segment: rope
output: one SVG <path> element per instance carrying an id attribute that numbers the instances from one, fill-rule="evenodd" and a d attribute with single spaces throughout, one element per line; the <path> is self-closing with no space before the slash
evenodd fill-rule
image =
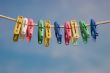
<path id="1" fill-rule="evenodd" d="M 16 19 L 8 16 L 0 15 L 0 18 L 2 18 L 10 20 L 16 22 Z M 110 20 L 105 20 L 107 21 L 101 21 L 95 23 L 98 25 L 106 24 L 110 23 Z M 54 25 L 51 25 L 51 28 L 54 28 Z M 64 26 L 59 26 L 62 28 L 64 28 Z M 87 26 L 90 26 L 88 23 Z M 34 25 L 37 26 L 37 24 Z M 78 25 L 78 27 L 79 27 L 79 26 Z"/>

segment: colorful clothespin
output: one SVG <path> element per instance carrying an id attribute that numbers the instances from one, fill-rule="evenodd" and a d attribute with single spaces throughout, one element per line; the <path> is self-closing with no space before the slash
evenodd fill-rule
<path id="1" fill-rule="evenodd" d="M 44 34 L 44 21 L 43 20 L 39 20 L 38 23 L 38 43 L 41 44 L 42 44 L 42 42 Z"/>
<path id="2" fill-rule="evenodd" d="M 28 18 L 28 23 L 26 36 L 27 41 L 30 42 L 31 39 L 33 34 L 34 26 L 35 25 L 34 21 L 30 18 L 29 20 Z"/>
<path id="3" fill-rule="evenodd" d="M 90 23 L 91 35 L 94 40 L 96 41 L 96 39 L 98 35 L 96 28 L 96 26 L 97 26 L 95 21 L 92 19 L 91 18 Z"/>
<path id="4" fill-rule="evenodd" d="M 82 38 L 84 43 L 87 43 L 88 39 L 90 36 L 87 26 L 85 21 L 81 21 L 79 22 L 80 26 L 80 29 Z"/>
<path id="5" fill-rule="evenodd" d="M 80 36 L 79 37 L 78 25 L 77 21 L 73 20 L 70 21 L 71 26 L 72 36 L 72 42 L 73 44 L 77 43 L 77 39 L 78 40 Z"/>
<path id="6" fill-rule="evenodd" d="M 48 48 L 49 44 L 51 37 L 51 24 L 50 20 L 46 20 L 45 23 L 45 29 L 44 40 L 44 44 L 46 48 L 47 46 Z"/>
<path id="7" fill-rule="evenodd" d="M 26 18 L 24 18 L 21 30 L 20 37 L 20 38 L 24 39 L 26 35 L 27 28 L 28 24 L 28 19 Z"/>
<path id="8" fill-rule="evenodd" d="M 16 24 L 14 30 L 13 41 L 16 42 L 17 42 L 20 34 L 21 29 L 23 22 L 23 16 L 18 16 L 17 19 Z"/>
<path id="9" fill-rule="evenodd" d="M 57 39 L 58 44 L 61 44 L 62 42 L 62 35 L 60 31 L 60 27 L 58 23 L 56 22 L 54 22 L 54 25 L 55 35 Z"/>
<path id="10" fill-rule="evenodd" d="M 66 23 L 65 21 L 64 27 L 64 31 L 65 43 L 67 45 L 69 45 L 72 35 L 71 32 L 72 34 L 71 30 L 71 26 L 69 21 L 67 21 Z"/>

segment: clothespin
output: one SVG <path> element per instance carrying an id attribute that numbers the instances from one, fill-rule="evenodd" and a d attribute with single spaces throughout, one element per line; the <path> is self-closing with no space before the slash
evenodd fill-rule
<path id="1" fill-rule="evenodd" d="M 24 18 L 21 30 L 20 37 L 22 39 L 24 39 L 26 35 L 27 28 L 28 24 L 28 19 L 26 18 Z"/>
<path id="2" fill-rule="evenodd" d="M 62 42 L 62 34 L 60 32 L 60 27 L 58 23 L 56 22 L 54 22 L 54 25 L 55 35 L 57 39 L 58 44 L 61 44 Z"/>
<path id="3" fill-rule="evenodd" d="M 97 26 L 95 21 L 93 20 L 95 19 L 91 19 L 90 22 L 91 35 L 94 40 L 96 41 L 96 39 L 98 35 L 96 28 L 96 26 Z"/>
<path id="4" fill-rule="evenodd" d="M 38 23 L 38 43 L 41 44 L 42 44 L 42 42 L 44 34 L 44 21 L 43 20 L 39 20 Z"/>
<path id="5" fill-rule="evenodd" d="M 23 22 L 23 16 L 18 16 L 17 19 L 16 24 L 14 30 L 13 41 L 16 42 L 17 42 L 20 34 L 21 29 Z"/>
<path id="6" fill-rule="evenodd" d="M 67 44 L 68 46 L 70 41 L 72 36 L 71 32 L 72 34 L 71 30 L 71 26 L 69 21 L 67 21 L 66 23 L 65 21 L 64 28 L 64 32 L 65 42 L 66 46 Z"/>
<path id="7" fill-rule="evenodd" d="M 81 35 L 84 43 L 87 43 L 88 39 L 90 36 L 87 26 L 85 21 L 80 21 L 79 23 L 80 25 Z"/>
<path id="8" fill-rule="evenodd" d="M 47 46 L 48 48 L 49 44 L 51 37 L 51 24 L 50 20 L 46 20 L 45 23 L 45 29 L 44 40 L 44 44 L 46 48 Z"/>
<path id="9" fill-rule="evenodd" d="M 77 21 L 73 20 L 70 21 L 71 26 L 72 36 L 72 42 L 73 44 L 77 43 L 77 39 L 78 40 L 80 36 L 79 37 L 78 25 Z"/>
<path id="10" fill-rule="evenodd" d="M 35 24 L 33 20 L 30 18 L 29 20 L 28 18 L 28 23 L 26 36 L 27 41 L 30 42 L 32 37 L 34 28 L 34 24 Z"/>

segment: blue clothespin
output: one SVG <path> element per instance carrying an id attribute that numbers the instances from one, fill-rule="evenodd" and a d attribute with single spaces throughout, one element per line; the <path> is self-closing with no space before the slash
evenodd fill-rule
<path id="1" fill-rule="evenodd" d="M 95 21 L 92 19 L 90 21 L 91 35 L 92 37 L 96 42 L 96 39 L 98 35 L 96 28 L 96 26 L 97 26 Z"/>
<path id="2" fill-rule="evenodd" d="M 62 42 L 62 34 L 60 32 L 60 27 L 58 23 L 56 22 L 54 22 L 54 25 L 55 35 L 57 39 L 58 44 L 61 44 Z"/>

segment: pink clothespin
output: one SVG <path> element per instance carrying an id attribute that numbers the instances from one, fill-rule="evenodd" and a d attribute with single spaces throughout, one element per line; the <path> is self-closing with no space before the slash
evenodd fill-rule
<path id="1" fill-rule="evenodd" d="M 30 42 L 32 37 L 34 28 L 34 24 L 35 24 L 33 20 L 30 18 L 29 20 L 28 18 L 28 23 L 26 36 L 27 41 Z"/>
<path id="2" fill-rule="evenodd" d="M 68 20 L 66 23 L 65 21 L 64 28 L 64 32 L 65 44 L 68 45 L 69 45 L 69 43 L 71 39 L 72 35 L 70 23 Z"/>

